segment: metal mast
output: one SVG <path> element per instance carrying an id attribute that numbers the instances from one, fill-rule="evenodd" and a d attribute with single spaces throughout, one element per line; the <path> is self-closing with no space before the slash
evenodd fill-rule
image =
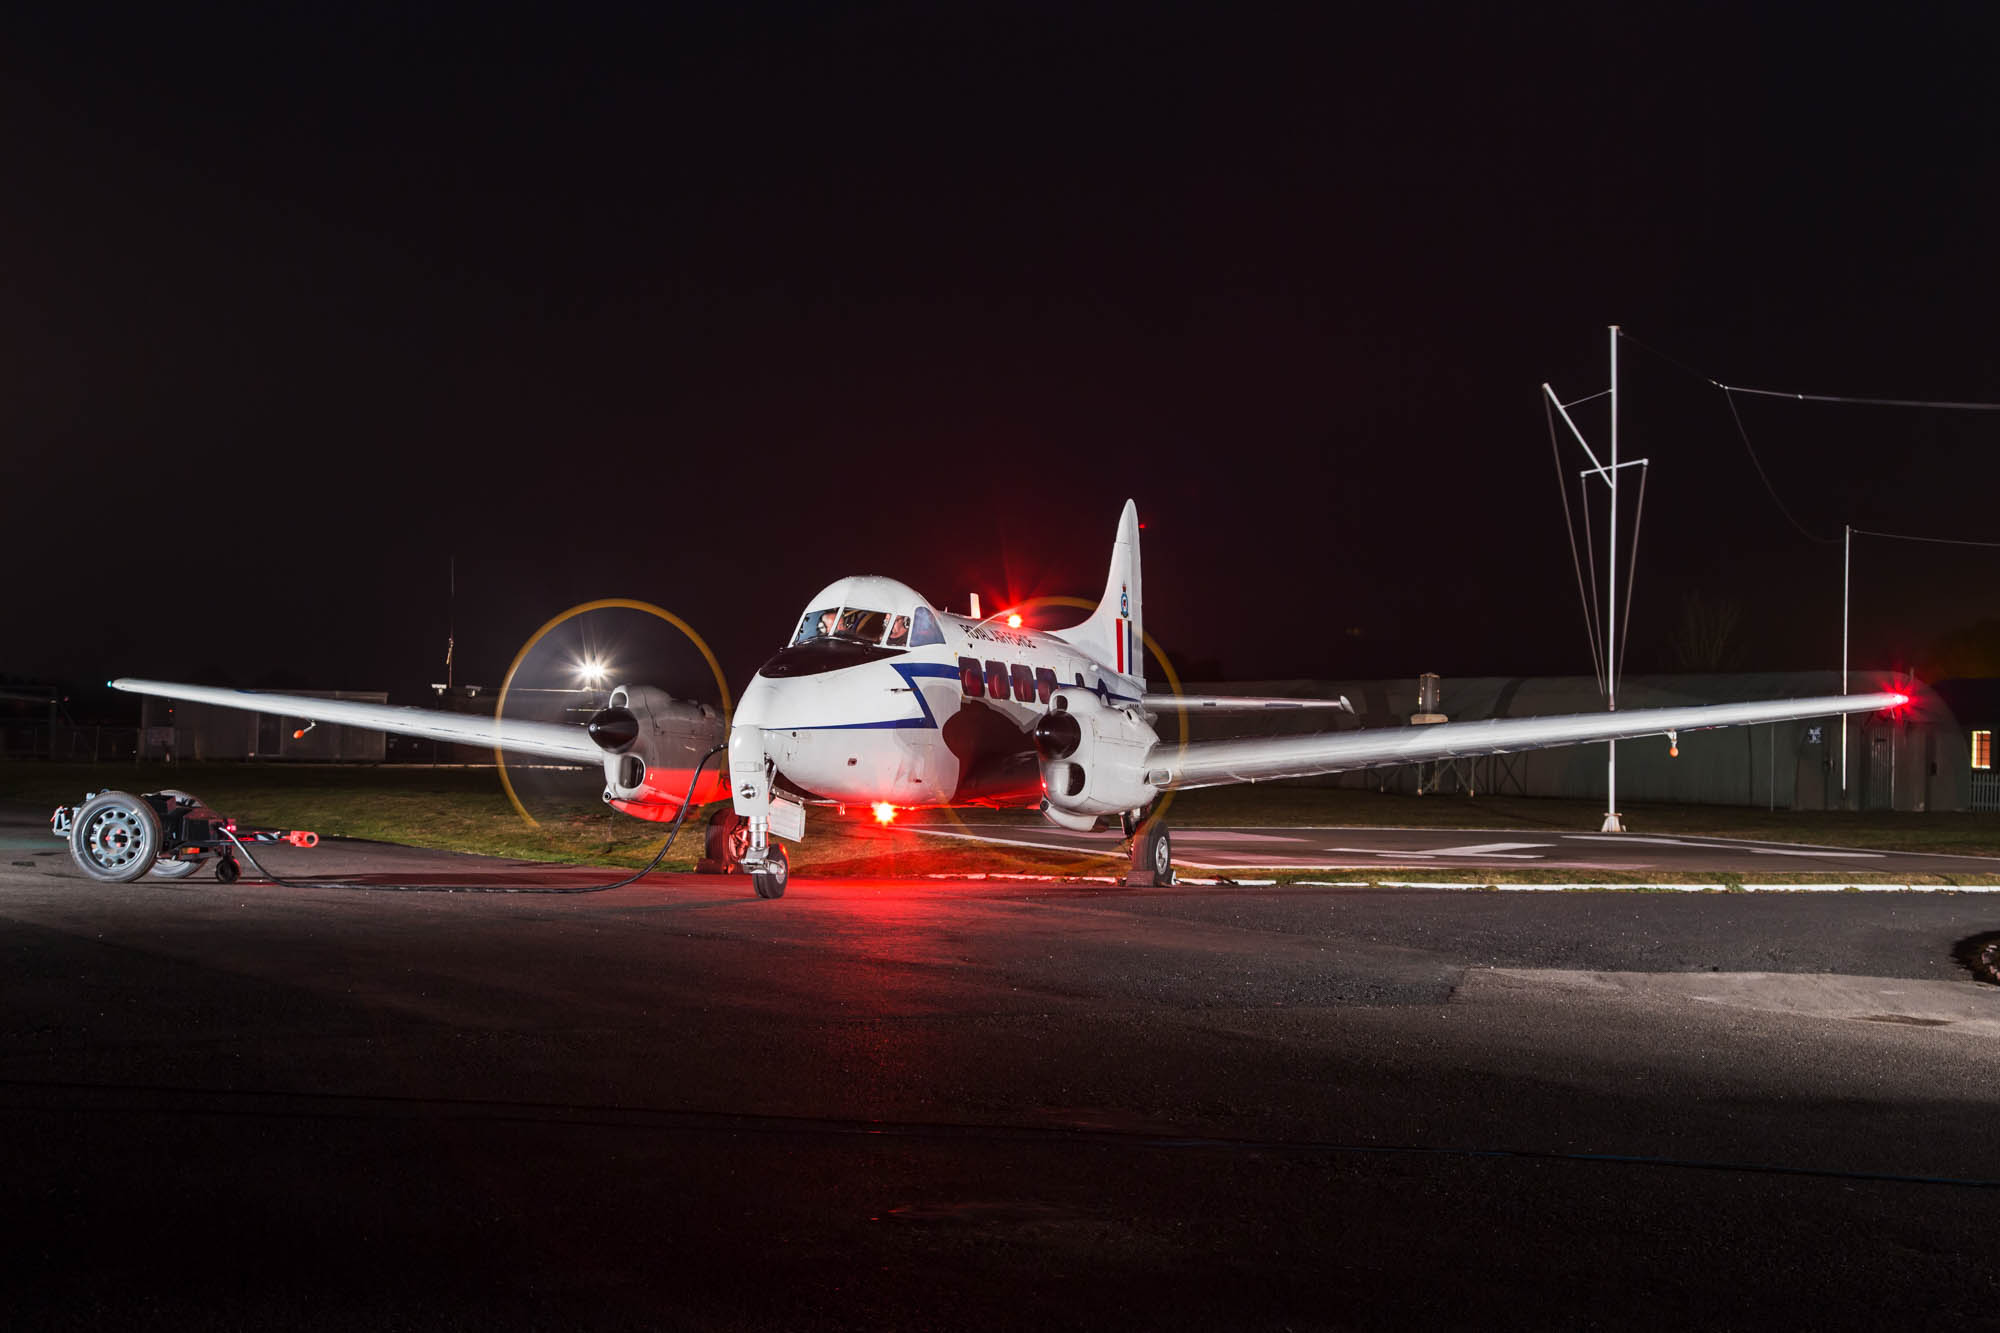
<path id="1" fill-rule="evenodd" d="M 1841 678 L 1841 694 L 1846 695 L 1849 691 L 1849 624 L 1852 526 L 1844 524 L 1843 579 L 1843 620 Z M 1841 809 L 1847 809 L 1848 778 L 1847 773 L 1848 739 L 1848 718 L 1844 712 L 1841 717 L 1841 754 L 1840 769 Z"/>
<path id="2" fill-rule="evenodd" d="M 1610 354 L 1610 505 L 1608 570 L 1608 616 L 1605 635 L 1607 711 L 1615 712 L 1617 680 L 1615 654 L 1619 636 L 1616 605 L 1618 570 L 1617 558 L 1619 458 L 1618 358 L 1619 326 L 1614 325 L 1609 328 Z M 1624 832 L 1617 810 L 1616 785 L 1616 744 L 1615 740 L 1608 743 L 1607 806 L 1602 833 Z"/>

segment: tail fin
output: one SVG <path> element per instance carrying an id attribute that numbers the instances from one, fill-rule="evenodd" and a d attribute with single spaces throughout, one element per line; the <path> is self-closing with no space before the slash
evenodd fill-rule
<path id="1" fill-rule="evenodd" d="M 1103 595 L 1094 613 L 1082 624 L 1061 632 L 1060 637 L 1144 686 L 1142 594 L 1138 517 L 1135 504 L 1128 499 L 1121 515 Z"/>

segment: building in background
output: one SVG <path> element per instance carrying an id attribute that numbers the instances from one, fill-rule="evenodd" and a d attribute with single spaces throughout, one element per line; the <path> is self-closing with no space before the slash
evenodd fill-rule
<path id="1" fill-rule="evenodd" d="M 202 704 L 148 696 L 142 702 L 139 757 L 146 760 L 199 761 L 281 760 L 319 762 L 382 762 L 386 752 L 384 733 Z M 294 690 L 285 692 L 316 698 L 386 704 L 386 691 L 324 691 Z"/>
<path id="2" fill-rule="evenodd" d="M 1665 736 L 1618 743 L 1619 802 L 1679 802 L 1815 810 L 1841 809 L 1839 717 L 1681 733 L 1675 757 Z M 1847 727 L 1847 809 L 1963 812 L 1974 807 L 1973 733 L 1964 727 L 1941 691 L 1907 679 L 1893 685 L 1858 673 L 1850 682 L 1855 691 L 1894 688 L 1910 693 L 1913 703 L 1895 714 L 1851 715 Z M 1603 799 L 1606 791 L 1606 747 L 1602 743 L 1438 763 L 1375 768 L 1300 781 L 1410 793 L 1437 792 Z M 1433 715 L 1461 721 L 1598 711 L 1604 707 L 1594 679 L 1587 677 L 1445 678 Z M 1619 689 L 1620 710 L 1840 694 L 1838 672 L 1626 676 Z M 1262 681 L 1187 687 L 1192 692 L 1349 697 L 1362 727 L 1398 726 L 1424 715 L 1418 678 L 1386 681 Z M 1314 730 L 1324 719 L 1294 712 L 1261 719 L 1263 734 Z M 2000 724 L 2000 682 L 1971 682 L 1995 687 L 1989 725 Z"/>

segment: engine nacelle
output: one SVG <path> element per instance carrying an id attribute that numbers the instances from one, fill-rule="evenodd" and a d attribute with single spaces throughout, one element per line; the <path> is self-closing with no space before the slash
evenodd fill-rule
<path id="1" fill-rule="evenodd" d="M 1144 808 L 1156 797 L 1165 772 L 1150 773 L 1146 765 L 1159 739 L 1151 724 L 1134 708 L 1109 706 L 1089 690 L 1068 686 L 1054 691 L 1048 713 L 1038 722 L 1034 734 L 1045 797 L 1045 816 L 1066 827 L 1088 827 L 1098 816 Z"/>
<path id="2" fill-rule="evenodd" d="M 695 765 L 724 738 L 724 719 L 708 705 L 677 699 L 653 686 L 625 685 L 613 690 L 607 707 L 591 717 L 585 728 L 604 753 L 605 801 L 624 813 L 656 821 L 672 820 L 687 797 Z M 692 798 L 696 804 L 719 798 L 714 789 L 726 787 L 725 776 L 716 765 L 705 770 Z"/>

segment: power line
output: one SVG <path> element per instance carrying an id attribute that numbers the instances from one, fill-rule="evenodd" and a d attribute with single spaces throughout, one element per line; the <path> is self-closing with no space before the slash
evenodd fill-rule
<path id="1" fill-rule="evenodd" d="M 1728 384 L 1710 376 L 1688 363 L 1621 330 L 1620 337 L 1641 347 L 1689 374 L 1727 393 L 1744 393 L 1759 396 L 1807 402 L 1965 411 L 2000 411 L 2000 402 L 1906 399 L 1806 393 L 1791 391 L 1782 391 Z"/>
<path id="2" fill-rule="evenodd" d="M 2000 548 L 2000 542 L 1911 535 L 1882 532 L 1855 527 L 1851 530 L 1856 534 L 1896 540 L 1986 548 Z"/>
<path id="3" fill-rule="evenodd" d="M 1728 393 L 1744 393 L 1760 396 L 1800 401 L 1839 404 L 1986 412 L 2000 411 L 2000 403 L 1982 402 L 1897 399 L 1799 393 L 1737 386 L 1711 380 L 1712 384 Z"/>
<path id="4" fill-rule="evenodd" d="M 1718 385 L 1723 389 L 1723 395 L 1740 438 L 1750 458 L 1757 473 L 1774 503 L 1790 524 L 1810 541 L 1825 544 L 1836 542 L 1839 538 L 1818 536 L 1805 527 L 1794 515 L 1778 494 L 1750 441 L 1735 405 L 1733 395 L 1727 387 Z"/>
<path id="5" fill-rule="evenodd" d="M 1621 330 L 1620 336 L 1721 391 L 1743 445 L 1772 500 L 1791 525 L 1810 541 L 1829 545 L 1841 539 L 1816 535 L 1800 522 L 1778 494 L 1749 439 L 1733 398 L 1738 393 L 1803 402 L 1964 411 L 2000 411 L 2000 403 L 1961 401 L 1898 399 L 1776 391 L 1728 384 L 1707 375 L 1686 362 Z M 2000 548 L 2000 542 L 1896 534 L 1853 528 L 1855 533 L 1891 539 L 1975 547 Z"/>

